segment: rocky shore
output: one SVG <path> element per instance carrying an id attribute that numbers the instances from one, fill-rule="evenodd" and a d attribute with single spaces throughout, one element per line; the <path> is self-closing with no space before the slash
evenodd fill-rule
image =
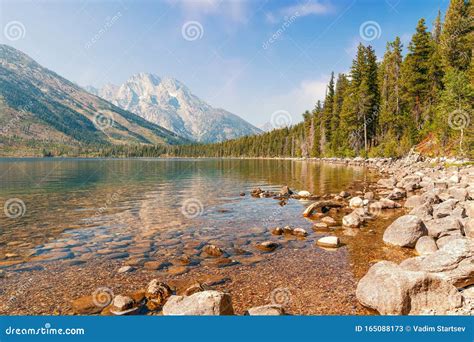
<path id="1" fill-rule="evenodd" d="M 249 195 L 258 198 L 273 198 L 280 201 L 281 206 L 291 199 L 303 199 L 315 201 L 302 214 L 314 222 L 313 230 L 326 229 L 338 225 L 342 218 L 342 226 L 351 229 L 360 229 L 367 221 L 376 220 L 387 211 L 399 208 L 405 212 L 388 226 L 383 234 L 383 242 L 391 248 L 412 249 L 418 255 L 397 263 L 390 261 L 377 261 L 357 283 L 356 298 L 362 305 L 383 314 L 447 314 L 470 315 L 474 312 L 474 168 L 471 164 L 456 160 L 428 159 L 416 154 L 412 154 L 403 159 L 321 159 L 325 162 L 367 166 L 378 169 L 383 176 L 372 189 L 354 196 L 345 191 L 338 194 L 316 196 L 304 190 L 295 193 L 285 185 L 280 192 L 265 191 L 257 187 Z M 165 315 L 234 315 L 232 296 L 224 290 L 215 290 L 211 283 L 199 282 L 164 283 L 154 278 L 149 284 L 139 291 L 111 296 L 107 293 L 97 293 L 79 298 L 71 302 L 75 314 L 88 314 L 119 315 L 143 313 Z M 284 305 L 272 303 L 266 305 L 247 308 L 245 315 L 287 315 Z M 304 228 L 286 226 L 272 228 L 271 233 L 274 237 L 284 236 L 305 239 L 308 233 Z M 316 245 L 329 250 L 341 247 L 340 238 L 332 234 L 317 239 Z M 226 256 L 226 251 L 209 243 L 201 249 L 208 257 L 221 258 Z M 276 240 L 258 242 L 255 248 L 270 254 L 282 246 Z M 130 268 L 124 267 L 118 272 L 129 272 Z"/>

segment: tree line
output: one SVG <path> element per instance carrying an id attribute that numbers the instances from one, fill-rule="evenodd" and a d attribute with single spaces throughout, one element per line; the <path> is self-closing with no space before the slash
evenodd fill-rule
<path id="1" fill-rule="evenodd" d="M 472 50 L 474 46 L 473 7 L 471 1 L 461 0 L 451 0 L 443 22 L 440 11 L 430 33 L 424 19 L 420 19 L 404 56 L 401 39 L 397 37 L 386 45 L 386 50 L 382 60 L 378 61 L 373 47 L 360 44 L 348 75 L 331 73 L 324 102 L 318 101 L 313 110 L 305 112 L 301 123 L 255 136 L 249 136 L 213 144 L 195 144 L 169 147 L 166 154 L 177 156 L 199 156 L 222 157 L 228 156 L 267 157 L 396 156 L 402 156 L 415 145 L 424 152 L 436 155 L 453 154 L 473 157 L 474 149 L 473 119 L 474 89 L 474 68 L 472 58 Z"/>

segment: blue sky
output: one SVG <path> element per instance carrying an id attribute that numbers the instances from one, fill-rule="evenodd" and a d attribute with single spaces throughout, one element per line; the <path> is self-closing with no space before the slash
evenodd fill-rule
<path id="1" fill-rule="evenodd" d="M 430 28 L 439 8 L 444 12 L 448 4 L 448 0 L 373 0 L 227 1 L 223 0 L 101 1 L 40 1 L 0 0 L 1 42 L 22 50 L 43 65 L 81 85 L 101 86 L 107 83 L 120 84 L 134 73 L 147 72 L 173 77 L 183 82 L 197 95 L 214 106 L 223 108 L 237 114 L 255 125 L 260 125 L 270 121 L 273 112 L 288 111 L 295 122 L 300 121 L 302 111 L 313 108 L 316 101 L 323 98 L 330 72 L 348 72 L 358 42 L 374 45 L 379 59 L 383 56 L 386 43 L 399 35 L 407 45 L 419 19 L 424 16 Z M 15 24 L 21 33 L 9 31 Z"/>

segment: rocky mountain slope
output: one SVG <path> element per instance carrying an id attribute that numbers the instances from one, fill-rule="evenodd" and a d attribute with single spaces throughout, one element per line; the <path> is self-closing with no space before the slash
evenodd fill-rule
<path id="1" fill-rule="evenodd" d="M 87 86 L 87 90 L 124 109 L 132 112 L 153 123 L 160 125 L 181 136 L 200 142 L 216 142 L 236 138 L 241 136 L 261 133 L 261 130 L 235 115 L 222 109 L 214 108 L 196 96 L 182 83 L 172 78 L 161 78 L 153 74 L 141 73 L 133 76 L 120 86 L 112 85 L 107 85 L 100 89 Z"/>
<path id="2" fill-rule="evenodd" d="M 40 65 L 27 55 L 7 45 L 0 45 L 0 144 L 14 140 L 22 144 L 27 143 L 34 145 L 35 140 L 41 144 L 58 143 L 70 146 L 76 146 L 80 144 L 156 144 L 163 143 L 174 144 L 188 142 L 179 136 L 132 113 L 122 109 L 104 100 L 85 91 L 80 87 Z"/>

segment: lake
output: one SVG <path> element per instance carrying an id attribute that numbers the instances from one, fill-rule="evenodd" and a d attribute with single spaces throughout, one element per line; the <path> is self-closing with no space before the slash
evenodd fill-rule
<path id="1" fill-rule="evenodd" d="M 7 301 L 1 312 L 31 314 L 70 314 L 69 301 L 78 296 L 93 292 L 97 287 L 108 286 L 115 292 L 137 289 L 154 277 L 174 281 L 215 277 L 217 287 L 231 292 L 238 312 L 248 307 L 273 302 L 272 293 L 285 288 L 290 312 L 305 314 L 347 314 L 368 313 L 354 299 L 355 284 L 373 262 L 380 259 L 399 260 L 405 258 L 407 252 L 385 246 L 380 242 L 383 229 L 400 213 L 396 210 L 361 229 L 344 229 L 340 226 L 322 231 L 313 230 L 313 221 L 303 218 L 302 212 L 312 201 L 290 199 L 286 204 L 272 198 L 253 198 L 249 194 L 254 187 L 277 191 L 285 184 L 294 190 L 305 190 L 321 196 L 347 191 L 352 194 L 369 190 L 377 174 L 364 168 L 297 160 L 189 159 L 46 159 L 0 159 L 0 201 L 3 209 L 0 216 L 0 266 L 5 272 L 2 295 Z M 310 235 L 302 239 L 272 236 L 271 229 L 287 225 L 305 228 Z M 345 245 L 337 250 L 325 250 L 314 245 L 317 238 L 328 235 L 339 235 Z M 201 247 L 211 243 L 222 248 L 226 254 L 218 259 L 202 256 Z M 255 244 L 268 240 L 276 241 L 282 246 L 272 253 L 263 253 L 255 248 Z M 131 264 L 136 270 L 129 274 L 117 274 L 117 268 Z M 340 222 L 343 213 L 335 213 L 334 217 Z"/>

